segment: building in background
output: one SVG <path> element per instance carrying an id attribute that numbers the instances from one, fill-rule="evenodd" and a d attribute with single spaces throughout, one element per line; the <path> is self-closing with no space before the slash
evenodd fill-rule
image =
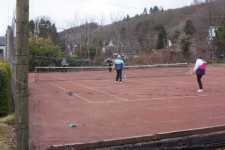
<path id="1" fill-rule="evenodd" d="M 6 58 L 6 44 L 5 37 L 0 37 L 0 60 L 2 60 Z"/>

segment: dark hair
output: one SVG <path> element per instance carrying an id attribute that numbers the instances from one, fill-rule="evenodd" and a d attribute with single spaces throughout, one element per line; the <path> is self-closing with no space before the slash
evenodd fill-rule
<path id="1" fill-rule="evenodd" d="M 197 56 L 197 58 L 202 59 L 204 58 L 201 56 Z"/>

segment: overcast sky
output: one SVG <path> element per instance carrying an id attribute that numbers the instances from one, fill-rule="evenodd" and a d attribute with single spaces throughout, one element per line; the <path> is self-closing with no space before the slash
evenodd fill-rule
<path id="1" fill-rule="evenodd" d="M 176 8 L 189 5 L 194 1 L 192 0 L 30 0 L 30 20 L 39 16 L 46 16 L 50 17 L 53 22 L 56 23 L 58 30 L 62 30 L 66 28 L 70 27 L 74 25 L 78 25 L 86 21 L 95 21 L 99 23 L 104 24 L 110 23 L 110 21 L 114 21 L 120 19 L 127 14 L 131 16 L 142 13 L 145 7 L 149 8 L 156 5 L 162 7 L 166 9 L 172 8 Z M 0 35 L 4 35 L 8 24 L 10 24 L 16 7 L 16 0 L 0 0 Z"/>

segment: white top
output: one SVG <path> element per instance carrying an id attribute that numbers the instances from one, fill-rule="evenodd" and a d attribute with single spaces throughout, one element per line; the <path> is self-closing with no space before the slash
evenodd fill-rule
<path id="1" fill-rule="evenodd" d="M 193 71 L 196 72 L 196 70 L 203 64 L 207 64 L 205 63 L 207 62 L 202 59 L 198 58 L 196 61 Z"/>

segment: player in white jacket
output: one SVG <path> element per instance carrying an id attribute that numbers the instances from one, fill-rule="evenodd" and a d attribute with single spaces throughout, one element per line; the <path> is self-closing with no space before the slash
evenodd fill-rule
<path id="1" fill-rule="evenodd" d="M 201 80 L 204 75 L 205 75 L 206 67 L 207 62 L 200 57 L 198 57 L 195 64 L 194 69 L 193 67 L 193 72 L 195 73 L 197 77 L 197 81 L 199 86 L 199 88 L 198 92 L 203 92 L 203 85 Z"/>

